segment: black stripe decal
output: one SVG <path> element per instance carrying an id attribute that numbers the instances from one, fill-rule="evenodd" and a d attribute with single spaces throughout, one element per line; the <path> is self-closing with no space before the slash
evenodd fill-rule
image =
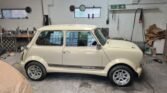
<path id="1" fill-rule="evenodd" d="M 48 64 L 48 66 L 53 67 L 62 67 L 71 68 L 75 68 L 88 69 L 104 69 L 106 67 L 94 66 L 79 66 L 75 65 L 77 66 L 73 65 L 64 65 L 52 64 Z"/>

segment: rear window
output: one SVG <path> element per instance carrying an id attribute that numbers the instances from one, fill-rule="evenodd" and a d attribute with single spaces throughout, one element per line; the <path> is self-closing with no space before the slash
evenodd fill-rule
<path id="1" fill-rule="evenodd" d="M 44 31 L 42 32 L 41 32 L 36 42 L 37 45 L 48 46 L 62 46 L 63 44 L 63 32 L 61 31 Z"/>

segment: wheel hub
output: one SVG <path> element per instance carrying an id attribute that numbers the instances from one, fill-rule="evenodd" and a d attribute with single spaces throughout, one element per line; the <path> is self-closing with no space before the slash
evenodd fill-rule
<path id="1" fill-rule="evenodd" d="M 36 65 L 31 65 L 33 66 L 28 67 L 28 72 L 27 73 L 30 78 L 35 79 L 39 79 L 42 75 L 42 71 L 40 67 Z"/>
<path id="2" fill-rule="evenodd" d="M 130 81 L 130 73 L 128 71 L 121 69 L 116 70 L 113 74 L 113 80 L 116 84 L 121 85 L 125 85 L 129 83 Z"/>

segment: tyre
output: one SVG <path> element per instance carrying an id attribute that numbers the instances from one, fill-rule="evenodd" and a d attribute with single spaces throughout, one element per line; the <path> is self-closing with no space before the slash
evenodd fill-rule
<path id="1" fill-rule="evenodd" d="M 47 73 L 45 67 L 41 64 L 37 62 L 33 62 L 29 63 L 26 67 L 26 73 L 28 77 L 32 80 L 37 81 L 43 80 L 46 76 Z"/>
<path id="2" fill-rule="evenodd" d="M 114 67 L 109 71 L 109 75 L 108 76 L 112 84 L 113 84 L 120 87 L 128 86 L 129 85 L 133 82 L 134 78 L 134 74 L 132 70 L 133 69 L 131 69 L 127 66 L 121 65 L 119 65 Z"/>

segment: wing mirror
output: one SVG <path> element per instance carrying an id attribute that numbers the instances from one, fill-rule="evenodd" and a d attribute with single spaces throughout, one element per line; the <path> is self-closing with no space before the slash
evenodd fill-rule
<path id="1" fill-rule="evenodd" d="M 99 50 L 101 49 L 101 45 L 99 44 L 98 43 L 96 47 L 98 51 Z"/>
<path id="2" fill-rule="evenodd" d="M 94 46 L 98 45 L 97 44 L 97 42 L 95 41 L 91 44 Z"/>

